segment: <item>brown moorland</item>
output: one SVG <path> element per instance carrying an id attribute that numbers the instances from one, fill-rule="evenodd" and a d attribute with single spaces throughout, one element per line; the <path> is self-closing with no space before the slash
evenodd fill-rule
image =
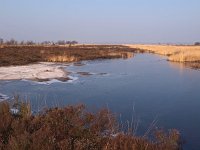
<path id="1" fill-rule="evenodd" d="M 0 66 L 19 65 L 24 65 L 32 63 L 43 62 L 76 62 L 84 60 L 104 59 L 123 58 L 128 58 L 133 57 L 133 53 L 135 49 L 127 47 L 128 46 L 114 45 L 87 45 L 65 46 L 48 46 L 32 45 L 28 46 L 16 45 L 12 45 L 8 46 L 5 45 L 0 47 Z"/>

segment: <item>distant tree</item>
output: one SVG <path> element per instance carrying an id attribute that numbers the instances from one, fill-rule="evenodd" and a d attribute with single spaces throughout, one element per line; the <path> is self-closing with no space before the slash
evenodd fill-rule
<path id="1" fill-rule="evenodd" d="M 51 45 L 55 45 L 57 44 L 53 41 L 52 40 Z"/>
<path id="2" fill-rule="evenodd" d="M 7 40 L 5 44 L 8 45 L 17 45 L 19 43 L 17 41 L 12 38 L 12 40 L 11 38 L 8 42 Z"/>
<path id="3" fill-rule="evenodd" d="M 40 44 L 45 45 L 51 45 L 53 43 L 49 41 L 44 41 Z"/>
<path id="4" fill-rule="evenodd" d="M 195 42 L 194 45 L 197 45 L 195 46 L 200 45 L 200 42 Z"/>
<path id="5" fill-rule="evenodd" d="M 56 44 L 61 45 L 65 45 L 67 43 L 63 40 L 60 40 L 56 42 L 58 43 Z"/>
<path id="6" fill-rule="evenodd" d="M 34 45 L 36 44 L 32 41 L 27 41 L 26 44 L 29 45 Z"/>
<path id="7" fill-rule="evenodd" d="M 66 44 L 73 45 L 78 44 L 78 42 L 76 41 L 66 41 Z"/>
<path id="8" fill-rule="evenodd" d="M 66 41 L 65 44 L 71 44 L 71 41 Z"/>
<path id="9" fill-rule="evenodd" d="M 48 41 L 44 41 L 39 44 L 43 45 L 46 45 L 46 42 Z"/>
<path id="10" fill-rule="evenodd" d="M 22 41 L 21 40 L 20 45 L 24 45 L 25 43 L 26 42 Z"/>
<path id="11" fill-rule="evenodd" d="M 4 41 L 1 37 L 0 39 L 0 44 L 1 46 L 4 42 Z"/>
<path id="12" fill-rule="evenodd" d="M 11 39 L 11 41 L 10 39 L 11 45 L 17 45 L 18 43 L 15 39 Z"/>
<path id="13" fill-rule="evenodd" d="M 72 46 L 73 45 L 78 44 L 78 42 L 76 41 L 71 41 Z"/>

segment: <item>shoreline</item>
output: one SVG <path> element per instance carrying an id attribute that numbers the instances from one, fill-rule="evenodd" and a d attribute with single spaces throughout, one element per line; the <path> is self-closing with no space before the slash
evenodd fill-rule
<path id="1" fill-rule="evenodd" d="M 134 53 L 149 53 L 161 55 L 166 56 L 168 61 L 172 62 L 176 62 L 182 64 L 187 67 L 194 69 L 200 69 L 200 46 L 196 46 L 166 45 L 151 45 L 133 44 L 111 45 L 96 45 L 98 44 L 80 45 L 79 44 L 71 47 L 65 46 L 43 46 L 39 45 L 31 46 L 13 46 L 15 45 L 8 46 L 4 46 L 0 48 L 0 67 L 4 67 L 31 65 L 37 63 L 43 62 L 48 63 L 52 62 L 53 63 L 76 63 L 80 66 L 79 62 L 87 60 L 108 59 L 112 59 L 121 58 L 126 59 L 134 57 Z M 59 76 L 57 80 L 67 80 L 65 77 Z M 36 78 L 34 79 L 39 81 L 41 80 Z"/>

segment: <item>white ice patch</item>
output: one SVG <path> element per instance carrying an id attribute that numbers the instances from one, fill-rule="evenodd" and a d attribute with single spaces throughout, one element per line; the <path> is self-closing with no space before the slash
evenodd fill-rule
<path id="1" fill-rule="evenodd" d="M 64 78 L 67 77 L 67 72 L 61 67 L 63 67 L 62 65 L 58 65 L 54 63 L 48 63 L 44 62 L 46 63 L 40 63 L 28 65 L 22 66 L 16 66 L 0 67 L 0 80 L 23 80 L 21 79 L 30 80 L 38 79 L 43 80 L 48 79 L 52 82 L 51 80 L 54 79 Z"/>
<path id="2" fill-rule="evenodd" d="M 1 93 L 0 94 L 0 102 L 3 101 L 8 100 L 10 98 L 8 96 Z"/>
<path id="3" fill-rule="evenodd" d="M 17 115 L 19 112 L 19 110 L 15 108 L 11 108 L 13 109 L 10 109 L 10 112 L 15 115 Z"/>
<path id="4" fill-rule="evenodd" d="M 21 81 L 26 81 L 34 84 L 47 85 L 49 85 L 55 83 L 72 83 L 77 80 L 78 80 L 78 77 L 67 76 L 70 78 L 70 79 L 66 81 L 61 81 L 57 79 L 52 79 L 48 81 L 41 81 L 43 82 L 28 80 L 23 80 Z"/>
<path id="5" fill-rule="evenodd" d="M 38 85 L 38 84 L 43 85 L 48 85 L 59 82 L 61 83 L 65 83 L 56 79 L 52 79 L 48 81 L 42 81 L 42 82 L 30 80 L 21 80 L 24 81 L 28 82 Z"/>
<path id="6" fill-rule="evenodd" d="M 68 76 L 71 80 L 66 81 L 69 83 L 72 83 L 77 80 L 78 80 L 78 77 Z"/>

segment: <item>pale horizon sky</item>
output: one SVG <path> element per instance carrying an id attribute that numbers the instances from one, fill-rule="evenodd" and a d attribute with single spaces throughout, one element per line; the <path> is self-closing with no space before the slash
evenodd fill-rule
<path id="1" fill-rule="evenodd" d="M 0 38 L 8 39 L 13 38 L 20 41 L 25 40 L 41 41 L 48 40 L 52 41 L 63 40 L 76 40 L 81 43 L 99 43 L 112 44 L 119 43 L 117 44 L 128 43 L 181 43 L 186 44 L 200 41 L 200 0 L 119 0 L 40 0 L 0 0 Z"/>

